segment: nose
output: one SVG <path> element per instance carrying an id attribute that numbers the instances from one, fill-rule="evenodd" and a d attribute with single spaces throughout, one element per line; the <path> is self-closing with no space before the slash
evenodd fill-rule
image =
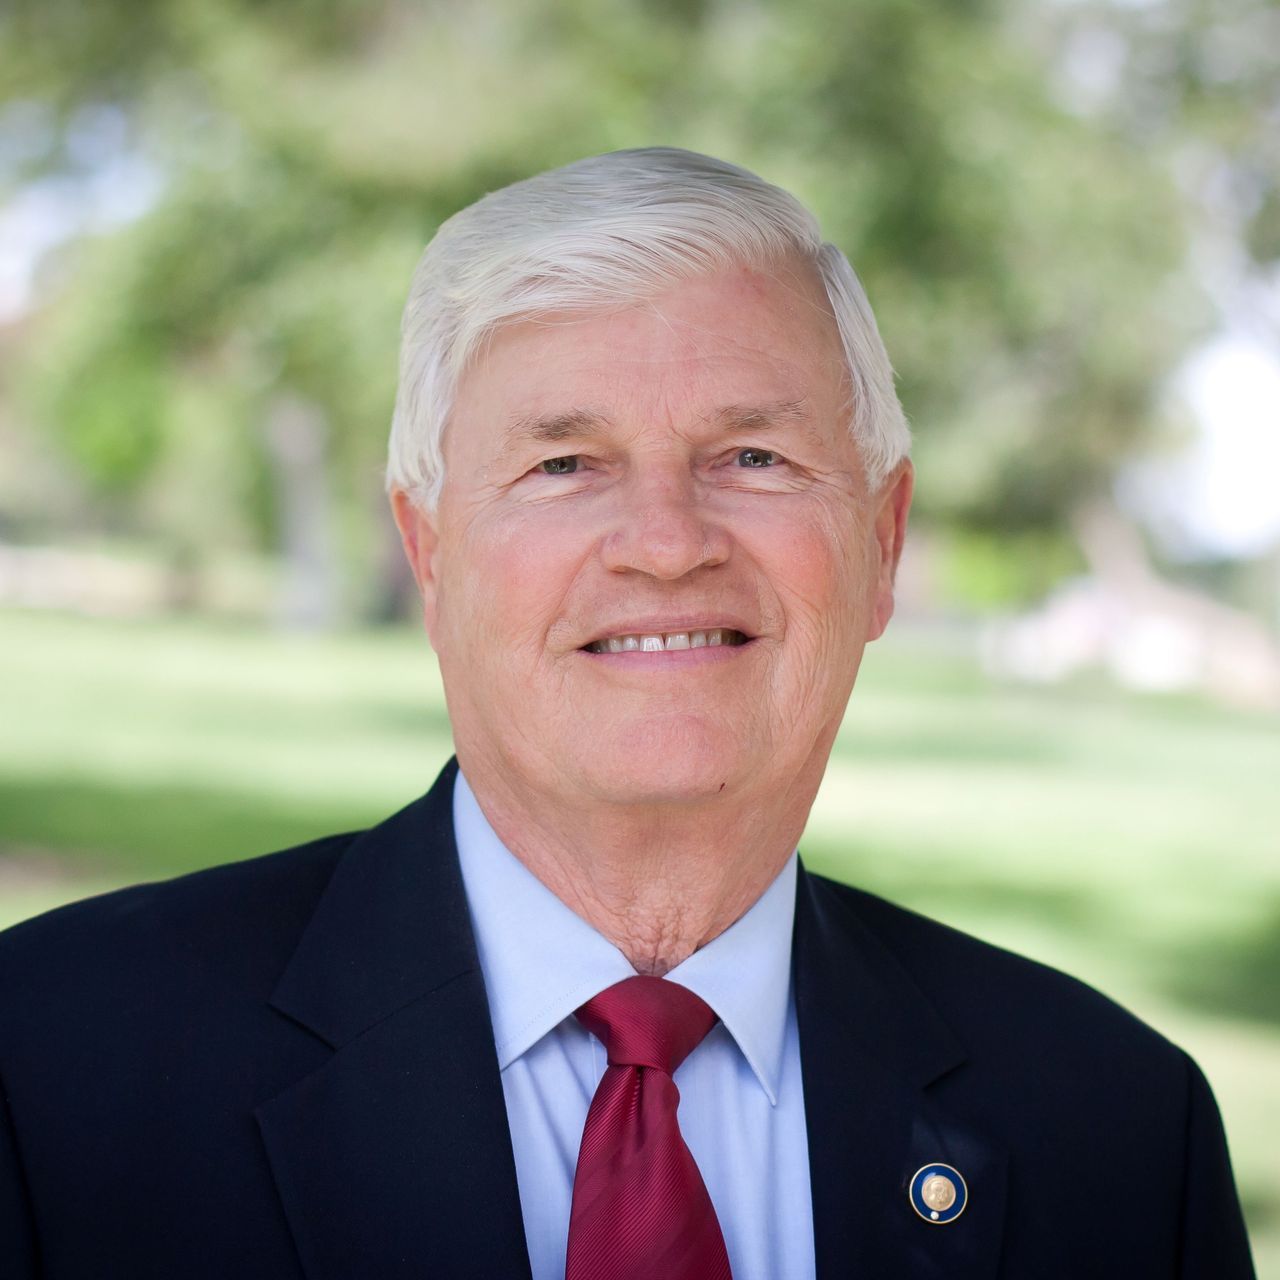
<path id="1" fill-rule="evenodd" d="M 673 467 L 645 475 L 634 474 L 623 485 L 614 525 L 603 541 L 602 556 L 606 568 L 619 572 L 636 571 L 664 580 L 675 580 L 698 568 L 723 563 L 730 555 L 731 539 L 728 531 L 708 510 L 707 496 L 701 493 L 689 471 Z"/>

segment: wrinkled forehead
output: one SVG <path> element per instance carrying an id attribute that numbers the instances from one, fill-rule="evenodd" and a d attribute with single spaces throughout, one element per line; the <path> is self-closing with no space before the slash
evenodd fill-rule
<path id="1" fill-rule="evenodd" d="M 671 283 L 643 297 L 620 300 L 616 305 L 563 309 L 515 315 L 492 327 L 478 346 L 458 381 L 451 420 L 468 421 L 478 412 L 571 413 L 591 406 L 580 402 L 583 396 L 603 402 L 620 397 L 689 397 L 704 414 L 750 401 L 765 403 L 847 400 L 847 364 L 839 330 L 820 277 L 811 264 L 792 260 L 758 266 L 745 264 Z"/>

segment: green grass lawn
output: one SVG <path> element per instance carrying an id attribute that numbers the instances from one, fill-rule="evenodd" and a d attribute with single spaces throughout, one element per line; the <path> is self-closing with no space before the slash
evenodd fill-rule
<path id="1" fill-rule="evenodd" d="M 1227 711 L 1185 699 L 1128 696 L 1094 682 L 1047 690 L 993 684 L 953 648 L 892 628 L 867 659 L 802 849 L 809 865 L 1065 969 L 1108 992 L 1189 1049 L 1207 1070 L 1223 1107 L 1262 1275 L 1280 1275 L 1280 726 L 1272 716 Z M 198 622 L 130 623 L 0 612 L 0 663 L 4 684 L 0 738 L 0 926 L 74 897 L 133 880 L 163 876 L 373 822 L 424 790 L 451 750 L 442 692 L 425 640 L 408 631 L 302 639 Z"/>

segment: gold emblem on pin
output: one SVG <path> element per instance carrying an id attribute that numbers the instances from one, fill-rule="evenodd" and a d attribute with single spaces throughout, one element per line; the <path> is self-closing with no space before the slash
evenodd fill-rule
<path id="1" fill-rule="evenodd" d="M 921 1198 L 929 1209 L 940 1213 L 950 1208 L 955 1203 L 957 1196 L 955 1184 L 945 1175 L 935 1173 L 925 1178 L 921 1190 Z"/>
<path id="2" fill-rule="evenodd" d="M 956 1221 L 967 1205 L 967 1187 L 963 1178 L 953 1167 L 938 1162 L 922 1166 L 913 1176 L 909 1186 L 909 1199 L 916 1214 L 930 1224 L 941 1225 Z"/>

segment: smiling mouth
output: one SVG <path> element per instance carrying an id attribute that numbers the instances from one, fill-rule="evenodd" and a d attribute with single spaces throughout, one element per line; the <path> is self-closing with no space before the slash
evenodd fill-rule
<path id="1" fill-rule="evenodd" d="M 743 645 L 749 638 L 739 631 L 728 628 L 714 628 L 705 630 L 627 634 L 607 637 L 584 646 L 584 651 L 599 654 L 609 654 L 629 652 L 654 653 L 693 649 Z"/>

